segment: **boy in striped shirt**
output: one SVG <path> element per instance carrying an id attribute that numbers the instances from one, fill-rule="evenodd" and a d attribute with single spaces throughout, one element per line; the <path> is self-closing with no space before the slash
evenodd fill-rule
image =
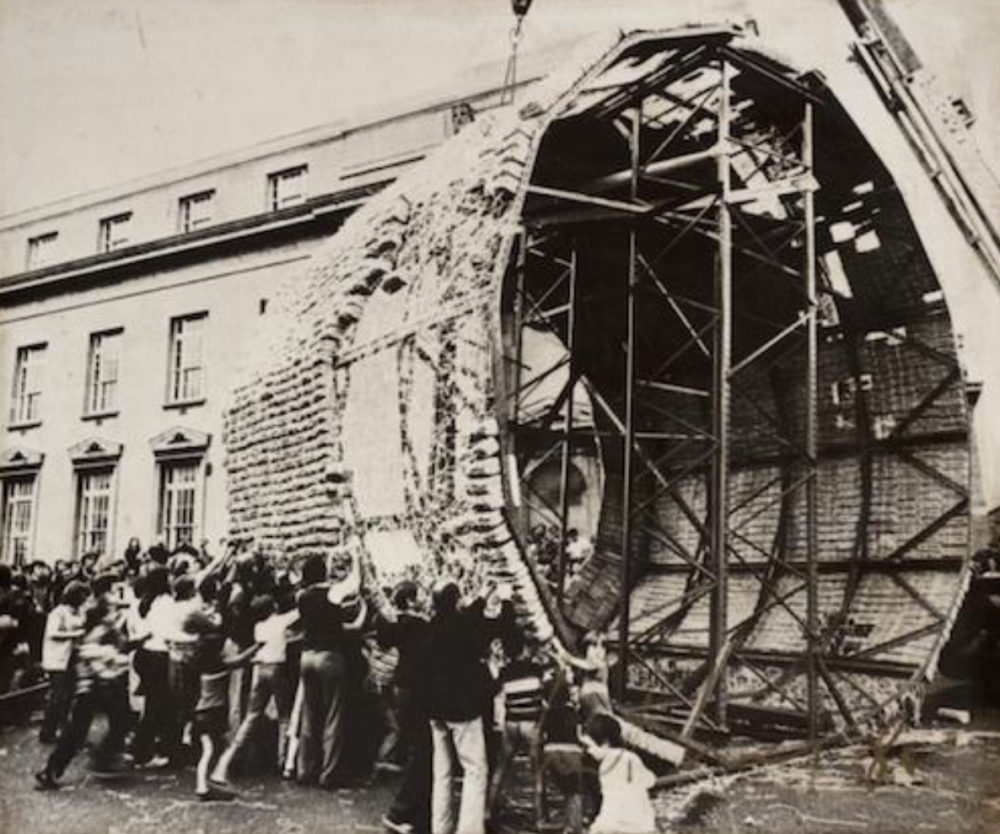
<path id="1" fill-rule="evenodd" d="M 510 660 L 501 671 L 497 682 L 501 696 L 501 749 L 491 782 L 488 805 L 490 819 L 494 819 L 498 808 L 500 794 L 512 760 L 516 753 L 525 750 L 529 753 L 533 772 L 536 776 L 535 795 L 536 821 L 542 821 L 542 800 L 539 783 L 542 743 L 541 724 L 545 712 L 544 691 L 545 669 L 530 657 L 523 635 L 519 632 L 511 632 L 503 638 L 505 654 Z"/>

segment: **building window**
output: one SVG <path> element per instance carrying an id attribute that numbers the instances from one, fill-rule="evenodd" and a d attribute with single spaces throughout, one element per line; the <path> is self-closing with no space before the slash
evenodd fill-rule
<path id="1" fill-rule="evenodd" d="M 117 330 L 91 334 L 88 364 L 85 415 L 95 415 L 111 413 L 117 410 L 117 392 L 118 388 L 120 349 L 123 330 Z"/>
<path id="2" fill-rule="evenodd" d="M 274 211 L 282 209 L 302 203 L 305 198 L 305 185 L 307 166 L 303 165 L 268 175 L 268 192 L 269 208 Z"/>
<path id="3" fill-rule="evenodd" d="M 213 207 L 215 190 L 207 190 L 191 195 L 182 197 L 179 202 L 180 227 L 182 232 L 189 232 L 210 224 L 213 218 Z"/>
<path id="4" fill-rule="evenodd" d="M 132 217 L 131 211 L 110 217 L 101 220 L 99 230 L 99 252 L 104 253 L 114 251 L 125 246 L 129 243 L 129 236 Z"/>
<path id="5" fill-rule="evenodd" d="M 34 495 L 34 476 L 3 479 L 2 494 L 2 550 L 0 550 L 0 560 L 9 564 L 24 565 L 29 559 L 30 543 L 32 527 Z"/>
<path id="6" fill-rule="evenodd" d="M 196 533 L 196 519 L 200 490 L 199 486 L 200 460 L 183 460 L 181 461 L 165 461 L 160 464 L 160 482 L 158 524 L 158 535 L 168 549 L 173 549 L 182 544 L 194 544 Z"/>
<path id="7" fill-rule="evenodd" d="M 10 414 L 10 424 L 20 425 L 41 422 L 40 404 L 45 344 L 21 347 L 17 351 L 15 365 Z"/>
<path id="8" fill-rule="evenodd" d="M 113 468 L 95 468 L 78 470 L 76 546 L 77 557 L 89 553 L 105 554 L 108 546 L 113 472 Z"/>
<path id="9" fill-rule="evenodd" d="M 170 344 L 170 361 L 167 399 L 169 403 L 183 403 L 202 399 L 204 395 L 203 338 L 208 313 L 199 313 L 187 316 L 178 317 L 171 319 Z"/>
<path id="10" fill-rule="evenodd" d="M 57 231 L 29 238 L 27 254 L 27 266 L 28 270 L 41 268 L 50 264 L 54 261 L 56 245 L 58 235 Z"/>

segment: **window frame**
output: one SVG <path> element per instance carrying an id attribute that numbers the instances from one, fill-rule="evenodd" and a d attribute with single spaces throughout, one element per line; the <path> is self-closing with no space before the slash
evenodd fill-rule
<path id="1" fill-rule="evenodd" d="M 75 472 L 75 506 L 73 551 L 76 559 L 88 553 L 98 552 L 101 556 L 107 554 L 112 545 L 115 508 L 115 483 L 117 466 L 113 461 L 98 465 L 78 466 Z M 97 516 L 89 502 L 104 497 L 103 514 L 104 523 L 103 528 L 96 525 L 85 525 L 85 521 Z M 107 475 L 106 485 L 99 493 L 95 491 L 89 494 L 89 501 L 85 507 L 86 487 L 90 479 Z M 100 550 L 94 548 L 92 539 L 95 534 L 103 534 L 103 546 Z"/>
<path id="2" fill-rule="evenodd" d="M 98 251 L 102 254 L 113 252 L 126 247 L 132 242 L 129 236 L 118 239 L 113 236 L 113 229 L 118 228 L 129 228 L 133 219 L 133 211 L 125 211 L 99 219 Z"/>
<path id="3" fill-rule="evenodd" d="M 267 181 L 267 207 L 270 212 L 278 211 L 300 205 L 306 201 L 306 180 L 309 170 L 308 164 L 305 163 L 288 167 L 268 174 Z M 281 184 L 290 182 L 295 179 L 300 182 L 301 186 L 296 194 L 281 196 Z"/>
<path id="4" fill-rule="evenodd" d="M 206 397 L 205 339 L 208 317 L 208 310 L 171 317 L 169 327 L 167 383 L 165 407 L 174 407 L 204 403 Z M 185 364 L 185 345 L 189 345 L 192 337 L 184 333 L 184 327 L 194 322 L 199 322 L 198 349 L 197 363 Z M 197 390 L 193 392 L 189 390 L 185 382 L 185 374 L 198 370 L 198 381 Z"/>
<path id="5" fill-rule="evenodd" d="M 5 475 L 0 480 L 0 563 L 17 567 L 31 562 L 37 513 L 37 470 L 18 474 Z M 15 537 L 13 527 L 17 513 L 12 511 L 12 497 L 17 497 L 19 506 L 28 506 L 26 527 Z M 28 496 L 12 496 L 13 489 L 27 485 Z M 16 544 L 17 540 L 23 543 L 23 551 L 19 554 Z"/>
<path id="6" fill-rule="evenodd" d="M 202 523 L 202 504 L 204 493 L 204 458 L 200 456 L 166 457 L 157 460 L 157 487 L 156 532 L 157 538 L 164 543 L 169 551 L 184 543 L 196 547 Z M 188 480 L 178 480 L 172 483 L 171 478 L 179 478 L 183 473 L 190 476 Z M 187 530 L 187 537 L 180 537 L 180 530 Z M 182 512 L 186 515 L 182 521 Z"/>
<path id="7" fill-rule="evenodd" d="M 118 395 L 121 375 L 120 369 L 124 328 L 119 327 L 91 333 L 88 347 L 83 418 L 90 418 L 115 415 L 119 412 Z M 99 363 L 95 369 L 95 362 L 99 362 L 100 351 L 104 342 L 115 338 L 117 346 L 113 364 L 114 372 L 113 380 L 102 377 L 102 370 L 107 367 L 107 362 Z M 110 403 L 103 401 L 95 404 L 95 397 L 100 393 L 101 386 L 113 383 L 113 392 Z"/>
<path id="8" fill-rule="evenodd" d="M 178 201 L 178 209 L 179 229 L 180 233 L 189 233 L 206 226 L 211 225 L 214 221 L 214 212 L 210 210 L 206 217 L 192 220 L 191 208 L 201 203 L 207 203 L 213 207 L 217 189 L 203 189 L 203 190 L 182 196 Z"/>
<path id="9" fill-rule="evenodd" d="M 48 346 L 47 342 L 38 342 L 17 347 L 14 358 L 14 365 L 8 413 L 9 426 L 20 428 L 40 425 L 42 421 L 41 407 L 44 377 L 44 354 Z M 32 355 L 37 358 L 31 360 Z"/>
<path id="10" fill-rule="evenodd" d="M 57 230 L 37 235 L 29 236 L 27 241 L 26 262 L 25 260 L 26 270 L 34 270 L 43 268 L 54 263 L 55 259 L 51 254 L 59 237 L 59 232 Z M 49 252 L 49 257 L 39 257 L 41 253 Z"/>

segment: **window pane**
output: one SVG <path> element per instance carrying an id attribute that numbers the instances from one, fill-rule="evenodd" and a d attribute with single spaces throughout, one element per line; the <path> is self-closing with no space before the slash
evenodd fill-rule
<path id="1" fill-rule="evenodd" d="M 303 202 L 304 196 L 305 177 L 307 170 L 307 165 L 271 174 L 269 178 L 270 188 L 270 206 L 272 210 L 276 210 L 292 206 Z"/>
<path id="2" fill-rule="evenodd" d="M 200 465 L 200 461 L 166 463 L 161 466 L 161 533 L 169 549 L 185 543 L 192 544 L 195 538 L 195 523 L 198 494 L 198 476 Z"/>
<path id="3" fill-rule="evenodd" d="M 180 202 L 181 227 L 182 231 L 191 231 L 211 222 L 213 210 L 214 191 L 206 191 L 201 193 L 182 198 Z"/>
<path id="4" fill-rule="evenodd" d="M 168 388 L 168 401 L 179 402 L 201 398 L 203 394 L 203 364 L 202 360 L 203 336 L 207 318 L 203 313 L 192 316 L 173 319 L 171 325 L 171 343 Z"/>
<path id="5" fill-rule="evenodd" d="M 122 247 L 129 242 L 129 230 L 132 217 L 131 212 L 100 220 L 100 233 L 99 237 L 100 251 L 109 252 Z"/>
<path id="6" fill-rule="evenodd" d="M 28 244 L 27 269 L 37 269 L 43 267 L 53 262 L 58 237 L 58 233 L 54 232 L 29 239 Z"/>
<path id="7" fill-rule="evenodd" d="M 78 531 L 77 530 L 78 555 L 88 552 L 104 553 L 108 544 L 107 540 L 110 518 L 110 506 L 112 475 L 111 469 L 91 472 L 80 472 L 78 476 L 79 482 Z"/>
<path id="8" fill-rule="evenodd" d="M 29 548 L 33 509 L 34 477 L 5 480 L 3 484 L 3 502 L 2 506 L 3 530 L 2 552 L 0 556 L 3 561 L 17 565 L 22 564 L 29 558 Z"/>
<path id="9" fill-rule="evenodd" d="M 99 413 L 112 411 L 117 407 L 116 397 L 120 346 L 122 337 L 122 331 L 91 334 L 90 363 L 87 379 L 89 385 L 86 406 L 88 413 Z"/>
<path id="10" fill-rule="evenodd" d="M 14 374 L 14 383 L 11 395 L 10 420 L 15 423 L 34 422 L 40 419 L 41 386 L 43 367 L 44 345 L 37 345 L 18 349 L 16 356 Z"/>

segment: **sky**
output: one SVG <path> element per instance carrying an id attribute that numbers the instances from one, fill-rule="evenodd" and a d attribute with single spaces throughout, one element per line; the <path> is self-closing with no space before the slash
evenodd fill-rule
<path id="1" fill-rule="evenodd" d="M 0 0 L 0 215 L 126 180 L 309 127 L 338 120 L 377 101 L 403 101 L 420 91 L 442 86 L 471 65 L 507 55 L 512 20 L 509 0 Z M 991 50 L 1000 39 L 1000 0 L 886 0 L 929 65 L 992 122 L 983 132 L 996 159 L 1000 84 Z M 820 13 L 836 8 L 832 0 L 536 0 L 525 22 L 523 49 L 543 48 L 545 43 L 591 31 L 707 20 L 741 20 L 748 14 L 794 22 L 807 37 L 823 39 Z"/>
<path id="2" fill-rule="evenodd" d="M 0 0 L 0 216 L 75 194 L 114 185 L 318 125 L 347 120 L 372 108 L 402 109 L 419 94 L 444 89 L 471 66 L 507 57 L 513 20 L 509 0 Z M 845 62 L 851 33 L 835 0 L 535 0 L 523 27 L 522 50 L 542 50 L 546 44 L 599 31 L 756 19 L 765 39 L 800 63 L 804 59 L 838 72 L 857 72 Z M 1000 37 L 1000 0 L 884 0 L 928 69 L 947 91 L 964 97 L 978 119 L 974 134 L 987 159 L 1000 171 L 1000 68 L 995 56 Z M 957 326 L 964 333 L 973 376 L 987 381 L 986 401 L 993 414 L 1000 411 L 1000 293 L 980 277 L 973 262 L 967 271 L 951 249 L 937 263 L 974 277 L 945 287 Z M 1000 421 L 992 421 L 987 464 L 993 503 L 1000 503 Z M 911 191 L 911 203 L 939 203 L 925 181 Z M 940 224 L 953 225 L 937 204 Z M 899 133 L 886 121 L 883 134 Z M 872 112 L 873 124 L 888 116 Z"/>

